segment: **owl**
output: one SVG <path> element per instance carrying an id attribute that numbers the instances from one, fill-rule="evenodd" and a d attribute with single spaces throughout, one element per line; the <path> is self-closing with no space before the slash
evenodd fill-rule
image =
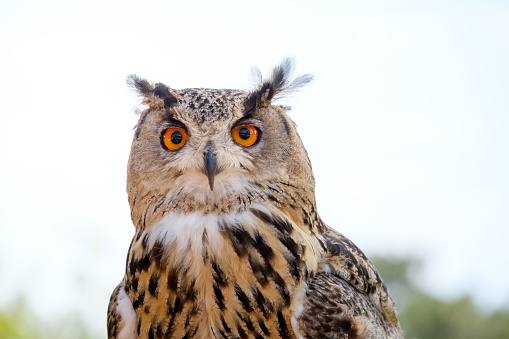
<path id="1" fill-rule="evenodd" d="M 128 252 L 124 278 L 112 294 L 108 309 L 108 338 L 128 339 L 187 338 L 403 338 L 394 302 L 376 269 L 356 245 L 322 221 L 317 211 L 314 189 L 315 183 L 310 161 L 293 121 L 287 116 L 288 107 L 274 104 L 279 97 L 297 90 L 313 79 L 309 74 L 292 79 L 293 62 L 287 58 L 251 91 L 224 89 L 193 88 L 177 90 L 160 83 L 154 84 L 133 75 L 127 82 L 138 91 L 147 107 L 140 115 L 134 134 L 128 165 L 127 191 L 135 233 Z"/>

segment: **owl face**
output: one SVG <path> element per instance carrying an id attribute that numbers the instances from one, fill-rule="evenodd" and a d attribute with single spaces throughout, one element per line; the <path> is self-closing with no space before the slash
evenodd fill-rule
<path id="1" fill-rule="evenodd" d="M 272 105 L 270 90 L 252 92 L 236 90 L 194 89 L 174 90 L 162 84 L 151 85 L 145 80 L 134 77 L 130 80 L 144 97 L 144 103 L 150 107 L 141 114 L 133 140 L 128 169 L 128 193 L 132 209 L 136 199 L 143 197 L 157 201 L 172 201 L 174 208 L 178 210 L 181 203 L 201 209 L 205 206 L 218 206 L 245 203 L 262 197 L 269 183 L 280 181 L 291 183 L 299 180 L 314 185 L 308 158 L 294 125 L 281 106 Z"/>

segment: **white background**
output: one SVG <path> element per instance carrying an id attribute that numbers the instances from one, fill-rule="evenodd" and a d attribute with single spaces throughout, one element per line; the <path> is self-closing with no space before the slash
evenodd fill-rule
<path id="1" fill-rule="evenodd" d="M 325 222 L 343 232 L 369 255 L 389 255 L 423 259 L 423 271 L 414 277 L 420 286 L 439 297 L 453 298 L 468 294 L 487 310 L 509 305 L 509 210 L 509 66 L 509 2 L 503 1 L 186 1 L 107 2 L 5 1 L 0 2 L 0 307 L 23 294 L 35 310 L 49 317 L 72 311 L 80 312 L 94 330 L 104 335 L 106 309 L 110 293 L 123 276 L 126 254 L 133 232 L 125 190 L 126 166 L 139 98 L 124 85 L 126 76 L 132 73 L 175 87 L 251 88 L 250 68 L 257 65 L 265 75 L 282 59 L 292 55 L 297 61 L 296 74 L 313 73 L 316 80 L 287 101 L 311 158 L 317 182 L 318 209 Z"/>

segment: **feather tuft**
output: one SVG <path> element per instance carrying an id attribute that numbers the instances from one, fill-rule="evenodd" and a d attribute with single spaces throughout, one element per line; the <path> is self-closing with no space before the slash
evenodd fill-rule
<path id="1" fill-rule="evenodd" d="M 252 72 L 258 79 L 259 84 L 257 89 L 253 91 L 246 101 L 246 107 L 250 109 L 260 106 L 271 105 L 272 100 L 276 100 L 297 91 L 308 83 L 313 79 L 313 76 L 309 74 L 302 75 L 292 80 L 292 77 L 295 63 L 293 58 L 286 58 L 277 66 L 273 70 L 269 77 L 264 81 L 259 70 L 253 68 Z"/>
<path id="2" fill-rule="evenodd" d="M 143 96 L 150 102 L 154 100 L 154 96 L 160 99 L 163 99 L 165 108 L 168 108 L 177 103 L 178 101 L 177 97 L 170 92 L 170 88 L 162 83 L 152 84 L 145 79 L 141 78 L 136 75 L 132 74 L 127 77 L 127 84 L 131 87 L 137 90 L 139 94 Z"/>

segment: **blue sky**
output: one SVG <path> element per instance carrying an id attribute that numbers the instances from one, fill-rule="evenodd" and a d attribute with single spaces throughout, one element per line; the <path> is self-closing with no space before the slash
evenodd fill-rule
<path id="1" fill-rule="evenodd" d="M 310 155 L 317 182 L 318 209 L 325 222 L 347 235 L 369 255 L 409 256 L 424 259 L 424 274 L 413 277 L 423 288 L 439 296 L 453 298 L 469 293 L 486 309 L 509 306 L 509 278 L 507 244 L 509 237 L 509 98 L 509 3 L 501 1 L 316 1 L 311 5 L 304 1 L 187 1 L 107 2 L 3 1 L 0 5 L 0 189 L 0 304 L 6 304 L 18 293 L 24 293 L 35 310 L 59 314 L 75 309 L 98 331 L 105 333 L 104 316 L 109 295 L 123 274 L 125 256 L 133 233 L 125 190 L 126 166 L 139 98 L 124 85 L 126 76 L 132 73 L 175 87 L 251 88 L 250 67 L 257 66 L 265 73 L 286 56 L 296 57 L 298 73 L 313 73 L 316 80 L 285 102 L 293 106 L 292 115 Z"/>

